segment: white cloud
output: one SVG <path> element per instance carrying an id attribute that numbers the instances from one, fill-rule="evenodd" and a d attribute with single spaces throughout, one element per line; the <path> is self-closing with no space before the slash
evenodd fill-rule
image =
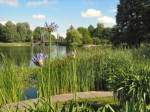
<path id="1" fill-rule="evenodd" d="M 88 18 L 93 17 L 98 17 L 102 15 L 100 10 L 92 9 L 87 9 L 85 12 L 81 12 L 81 16 L 85 18 L 87 18 L 90 17 Z"/>
<path id="2" fill-rule="evenodd" d="M 46 16 L 41 14 L 36 14 L 38 15 L 35 14 L 31 16 L 33 17 L 31 18 L 41 20 L 46 18 Z"/>
<path id="3" fill-rule="evenodd" d="M 0 4 L 4 4 L 12 6 L 16 6 L 14 7 L 18 6 L 18 0 L 0 0 Z"/>
<path id="4" fill-rule="evenodd" d="M 88 9 L 84 12 L 81 12 L 81 17 L 86 18 L 94 17 L 97 18 L 98 22 L 104 24 L 105 27 L 111 27 L 115 25 L 116 25 L 116 21 L 115 18 L 108 16 L 103 15 L 100 10 L 92 9 Z"/>
<path id="5" fill-rule="evenodd" d="M 49 4 L 55 4 L 59 1 L 55 0 L 31 0 L 27 2 L 27 6 L 30 7 L 36 7 L 41 6 L 45 6 Z"/>
<path id="6" fill-rule="evenodd" d="M 114 18 L 107 16 L 103 16 L 98 18 L 98 22 L 104 24 L 105 27 L 113 27 L 116 23 L 116 22 L 115 18 Z"/>

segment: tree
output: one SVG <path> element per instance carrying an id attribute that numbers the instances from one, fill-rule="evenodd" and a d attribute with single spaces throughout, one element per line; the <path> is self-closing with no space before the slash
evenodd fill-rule
<path id="1" fill-rule="evenodd" d="M 49 41 L 49 38 L 51 38 L 51 41 L 54 42 L 55 40 L 55 36 L 51 34 L 47 31 L 48 30 L 43 27 L 36 27 L 33 33 L 33 38 L 34 42 L 43 41 L 41 42 L 48 41 Z"/>
<path id="2" fill-rule="evenodd" d="M 5 25 L 4 27 L 1 23 L 0 25 L 0 41 L 2 42 L 6 42 L 6 30 Z"/>
<path id="3" fill-rule="evenodd" d="M 94 36 L 94 32 L 95 28 L 91 25 L 89 25 L 88 28 L 88 30 L 92 38 Z"/>
<path id="4" fill-rule="evenodd" d="M 90 33 L 87 28 L 81 27 L 80 27 L 77 29 L 82 36 L 81 39 L 83 44 L 92 44 L 92 39 L 90 35 Z"/>
<path id="5" fill-rule="evenodd" d="M 146 15 L 148 14 L 146 10 L 148 9 L 148 13 L 150 9 L 146 8 L 148 7 L 143 4 L 147 4 L 147 1 L 149 0 L 120 0 L 120 4 L 118 6 L 117 20 L 117 24 L 118 32 L 120 36 L 115 38 L 122 39 L 121 43 L 124 42 L 126 42 L 130 47 L 135 46 L 133 47 L 138 47 L 140 45 L 141 41 L 143 41 L 146 31 L 149 32 L 149 29 L 147 25 L 150 24 L 150 20 L 149 23 L 146 18 L 150 16 Z M 116 40 L 118 39 L 114 39 Z"/>
<path id="6" fill-rule="evenodd" d="M 17 23 L 16 27 L 17 25 L 17 31 L 19 35 L 18 41 L 27 42 L 25 41 L 30 41 L 32 36 L 32 30 L 31 32 L 30 27 L 28 23 Z"/>
<path id="7" fill-rule="evenodd" d="M 6 32 L 6 41 L 8 42 L 12 42 L 17 41 L 18 37 L 17 28 L 16 30 L 16 25 L 14 24 L 10 21 L 9 21 L 5 24 Z"/>
<path id="8" fill-rule="evenodd" d="M 104 25 L 100 23 L 98 23 L 97 25 L 97 29 L 96 27 L 94 34 L 94 37 L 98 37 L 99 39 L 103 39 L 104 37 L 103 33 L 104 31 Z"/>
<path id="9" fill-rule="evenodd" d="M 150 15 L 149 17 L 150 11 L 150 0 L 144 0 L 143 3 L 143 11 L 142 15 L 143 19 L 143 24 L 145 25 L 144 30 L 144 35 L 143 33 L 144 37 L 144 41 L 149 42 L 150 42 Z"/>
<path id="10" fill-rule="evenodd" d="M 104 28 L 103 34 L 104 38 L 105 39 L 110 40 L 112 36 L 112 28 Z"/>
<path id="11" fill-rule="evenodd" d="M 67 30 L 67 34 L 65 35 L 67 35 L 66 40 L 67 44 L 70 45 L 77 45 L 81 44 L 81 40 L 82 36 L 78 31 L 79 30 L 75 30 L 77 29 L 71 27 L 71 28 Z"/>
<path id="12" fill-rule="evenodd" d="M 33 33 L 33 38 L 34 42 L 41 41 L 41 37 L 42 33 L 41 35 L 42 31 L 42 28 L 40 27 L 36 27 Z"/>

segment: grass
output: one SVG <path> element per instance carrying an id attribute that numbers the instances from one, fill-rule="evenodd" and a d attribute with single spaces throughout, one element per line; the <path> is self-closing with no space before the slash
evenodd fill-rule
<path id="1" fill-rule="evenodd" d="M 70 92 L 76 92 L 73 90 L 79 91 L 102 90 L 112 90 L 116 93 L 116 97 L 118 97 L 119 103 L 123 105 L 125 109 L 129 107 L 133 103 L 137 105 L 148 105 L 150 96 L 150 67 L 149 69 L 150 63 L 150 57 L 149 48 L 129 49 L 122 49 L 100 48 L 90 48 L 88 49 L 77 49 L 77 53 L 75 58 L 71 56 L 65 57 L 61 59 L 57 59 L 50 62 L 50 64 L 48 60 L 43 68 L 33 68 L 22 66 L 16 66 L 10 62 L 3 65 L 3 68 L 0 73 L 0 104 L 4 104 L 21 100 L 22 93 L 26 85 L 29 84 L 28 80 L 30 76 L 34 76 L 36 80 L 36 84 L 35 85 L 38 90 L 39 97 L 48 97 L 51 95 Z M 103 108 L 111 108 L 107 105 L 107 106 Z M 135 103 L 139 100 L 140 104 Z M 109 102 L 105 99 L 107 103 L 111 103 L 111 101 Z M 128 104 L 125 103 L 128 102 Z"/>
<path id="2" fill-rule="evenodd" d="M 88 102 L 89 103 L 93 102 L 97 104 L 104 104 L 102 105 L 111 104 L 118 104 L 118 101 L 113 97 L 98 97 L 96 98 L 91 98 L 83 99 L 79 99 L 78 102 L 82 102 L 87 103 Z"/>

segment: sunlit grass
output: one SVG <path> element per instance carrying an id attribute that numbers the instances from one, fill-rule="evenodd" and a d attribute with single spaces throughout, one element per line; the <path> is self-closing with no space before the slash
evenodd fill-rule
<path id="1" fill-rule="evenodd" d="M 3 62 L 0 74 L 0 104 L 4 104 L 18 101 L 22 100 L 23 91 L 25 87 L 30 86 L 34 86 L 29 83 L 29 78 L 34 75 L 36 82 L 34 85 L 37 88 L 39 97 L 50 97 L 51 95 L 78 91 L 103 90 L 107 90 L 116 92 L 116 96 L 118 97 L 120 102 L 124 102 L 132 100 L 136 101 L 142 100 L 148 104 L 149 103 L 150 87 L 150 80 L 149 76 L 150 70 L 149 65 L 150 67 L 150 60 L 148 50 L 149 52 L 149 48 L 131 49 L 122 49 L 100 48 L 91 48 L 87 49 L 78 49 L 77 54 L 75 58 L 71 56 L 49 61 L 47 60 L 45 65 L 41 68 L 38 67 L 36 68 L 21 66 L 17 66 L 10 61 L 6 60 Z M 76 82 L 74 79 L 76 74 Z"/>

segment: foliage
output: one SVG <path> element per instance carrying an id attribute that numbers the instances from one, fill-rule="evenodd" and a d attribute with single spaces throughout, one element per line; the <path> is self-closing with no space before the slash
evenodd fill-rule
<path id="1" fill-rule="evenodd" d="M 143 0 L 145 1 L 139 0 L 120 0 L 120 4 L 118 6 L 117 21 L 117 29 L 116 33 L 118 33 L 117 36 L 114 37 L 115 40 L 119 40 L 117 44 L 123 43 L 127 43 L 130 47 L 139 47 L 141 42 L 147 40 L 148 42 L 149 38 L 149 25 L 148 25 L 150 21 L 149 20 L 149 16 L 146 16 L 150 10 L 149 5 L 149 4 L 148 0 Z M 115 43 L 116 43 L 116 41 L 112 41 Z"/>
<path id="2" fill-rule="evenodd" d="M 93 39 L 93 44 L 97 45 L 101 44 L 101 40 L 99 38 L 95 37 Z"/>
<path id="3" fill-rule="evenodd" d="M 0 41 L 1 41 L 5 42 L 6 40 L 6 27 L 1 24 L 0 25 Z"/>
<path id="4" fill-rule="evenodd" d="M 92 39 L 88 30 L 89 29 L 87 29 L 83 27 L 79 27 L 78 30 L 81 35 L 82 35 L 81 39 L 83 44 L 92 44 Z"/>
<path id="5" fill-rule="evenodd" d="M 28 23 L 17 23 L 16 25 L 18 34 L 19 36 L 18 41 L 24 42 L 28 41 L 29 42 L 31 40 L 32 32 L 30 29 L 30 27 Z"/>
<path id="6" fill-rule="evenodd" d="M 75 88 L 73 84 L 74 82 L 73 74 L 75 73 L 77 76 L 77 91 L 103 90 L 113 90 L 116 94 L 115 94 L 118 98 L 121 105 L 120 109 L 126 110 L 135 109 L 130 112 L 139 109 L 138 107 L 143 105 L 142 109 L 149 104 L 150 92 L 150 80 L 149 75 L 150 71 L 149 66 L 150 58 L 146 57 L 142 57 L 146 53 L 140 51 L 149 48 L 145 48 L 128 50 L 105 48 L 92 48 L 90 49 L 81 49 L 77 50 L 77 53 L 75 57 L 70 56 L 60 59 L 54 60 L 49 63 L 49 61 L 46 61 L 46 65 L 42 68 L 19 67 L 12 64 L 7 63 L 2 67 L 4 68 L 0 73 L 0 104 L 10 103 L 11 102 L 20 101 L 25 85 L 30 84 L 28 81 L 32 75 L 36 81 L 34 87 L 36 87 L 38 91 L 38 96 L 41 97 L 41 96 L 46 97 L 50 96 L 50 92 L 53 95 L 62 93 L 73 92 Z M 110 110 L 110 106 L 107 106 L 101 110 Z M 76 71 L 74 71 L 74 63 L 76 67 Z M 33 86 L 32 82 L 30 86 Z M 126 105 L 125 102 L 129 102 Z M 50 63 L 50 69 L 48 65 L 49 65 Z M 76 63 L 73 62 L 76 60 Z M 86 105 L 84 109 L 87 107 Z M 112 107 L 114 110 L 116 109 Z M 150 51 L 146 50 L 144 51 Z"/>
<path id="7" fill-rule="evenodd" d="M 67 30 L 67 34 L 66 41 L 68 45 L 80 45 L 81 43 L 81 41 L 82 35 L 78 32 L 79 31 L 74 28 L 71 28 Z"/>
<path id="8" fill-rule="evenodd" d="M 14 24 L 10 21 L 9 21 L 5 24 L 6 32 L 6 40 L 5 41 L 11 42 L 19 40 L 18 39 L 18 35 L 16 25 Z"/>
<path id="9" fill-rule="evenodd" d="M 99 44 L 103 44 L 103 41 L 108 40 L 106 41 L 111 41 L 111 40 L 113 36 L 113 28 L 105 28 L 103 24 L 98 23 L 96 28 L 95 28 L 91 25 L 89 25 L 88 30 L 89 31 L 92 38 L 93 39 L 93 43 L 97 45 Z M 105 44 L 111 43 L 109 42 Z"/>
<path id="10" fill-rule="evenodd" d="M 50 37 L 51 39 L 51 41 L 54 42 L 55 40 L 55 36 L 51 34 L 43 27 L 36 27 L 36 28 L 33 32 L 33 41 L 36 42 L 41 41 L 42 42 L 46 42 L 44 41 L 48 42 Z"/>
<path id="11" fill-rule="evenodd" d="M 29 42 L 31 40 L 32 32 L 30 29 L 30 27 L 28 23 L 17 23 L 16 25 L 10 21 L 9 21 L 4 25 L 0 24 L 0 41 L 3 42 Z"/>
<path id="12" fill-rule="evenodd" d="M 113 34 L 112 29 L 113 28 L 105 28 L 103 32 L 104 39 L 110 40 L 111 39 Z"/>
<path id="13" fill-rule="evenodd" d="M 48 41 L 48 40 L 50 37 L 53 42 L 55 41 L 55 36 L 49 33 L 50 29 L 52 32 L 52 30 L 56 30 L 58 26 L 56 24 L 52 23 L 48 26 L 45 27 L 47 28 L 41 27 L 36 27 L 34 31 L 32 32 L 30 29 L 30 25 L 29 24 L 25 22 L 26 23 L 18 23 L 14 24 L 13 22 L 9 21 L 4 25 L 0 24 L 0 41 L 3 42 L 30 42 L 32 37 L 33 36 L 33 41 L 35 42 L 40 41 L 44 42 L 42 41 Z M 49 26 L 49 30 L 48 28 Z M 32 34 L 33 32 L 33 35 Z"/>
<path id="14" fill-rule="evenodd" d="M 104 38 L 103 34 L 104 30 L 104 25 L 100 23 L 98 23 L 96 28 L 95 31 L 94 36 L 99 38 L 100 39 Z"/>
<path id="15" fill-rule="evenodd" d="M 94 30 L 95 30 L 94 26 L 90 25 L 88 26 L 88 30 L 92 38 L 94 36 L 93 33 L 94 35 Z"/>

